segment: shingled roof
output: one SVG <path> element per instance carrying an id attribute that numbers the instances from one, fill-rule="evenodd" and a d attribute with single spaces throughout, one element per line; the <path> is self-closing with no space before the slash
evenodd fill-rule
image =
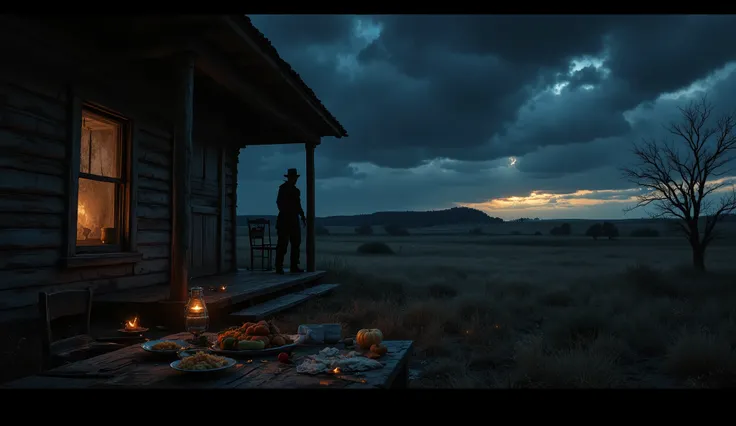
<path id="1" fill-rule="evenodd" d="M 324 105 L 313 91 L 303 80 L 297 72 L 293 69 L 289 63 L 282 59 L 278 52 L 267 37 L 259 30 L 255 27 L 249 17 L 245 15 L 239 15 L 242 17 L 243 29 L 251 38 L 255 42 L 261 47 L 264 52 L 270 56 L 287 75 L 291 77 L 304 92 L 333 124 L 337 128 L 340 135 L 336 137 L 347 137 L 348 135 L 345 129 L 328 109 Z"/>

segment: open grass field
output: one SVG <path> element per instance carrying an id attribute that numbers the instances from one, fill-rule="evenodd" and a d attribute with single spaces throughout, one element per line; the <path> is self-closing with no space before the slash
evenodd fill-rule
<path id="1" fill-rule="evenodd" d="M 329 281 L 344 284 L 333 296 L 317 300 L 279 318 L 293 328 L 300 323 L 341 322 L 347 333 L 366 327 L 379 327 L 389 339 L 415 339 L 417 346 L 412 387 L 719 387 L 736 385 L 736 269 L 733 265 L 736 242 L 734 223 L 721 224 L 723 237 L 709 248 L 706 259 L 709 273 L 699 277 L 688 268 L 691 256 L 687 243 L 663 224 L 617 222 L 621 237 L 613 241 L 581 237 L 592 221 L 571 221 L 573 236 L 549 236 L 549 229 L 560 223 L 544 222 L 505 223 L 483 231 L 491 235 L 468 235 L 469 228 L 410 230 L 412 236 L 394 237 L 378 233 L 371 236 L 350 235 L 350 230 L 329 229 L 332 235 L 317 237 L 318 267 L 330 271 Z M 394 254 L 359 254 L 358 247 L 367 242 L 384 242 Z M 628 238 L 631 230 L 644 226 L 661 226 L 660 238 Z M 242 268 L 248 265 L 248 240 L 245 234 L 239 238 Z"/>

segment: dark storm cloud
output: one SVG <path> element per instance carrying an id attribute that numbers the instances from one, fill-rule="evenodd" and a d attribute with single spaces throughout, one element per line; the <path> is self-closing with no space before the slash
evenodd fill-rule
<path id="1" fill-rule="evenodd" d="M 589 65 L 580 70 L 573 73 L 567 80 L 569 80 L 569 84 L 568 88 L 574 90 L 584 86 L 590 85 L 593 86 L 600 84 L 604 78 L 604 73 L 592 65 Z"/>
<path id="2" fill-rule="evenodd" d="M 610 58 L 610 68 L 617 77 L 628 82 L 633 91 L 641 94 L 642 100 L 650 99 L 658 94 L 678 89 L 722 66 L 736 57 L 736 45 L 731 42 L 736 34 L 736 21 L 733 15 L 712 15 L 706 16 L 668 15 L 663 17 L 640 16 L 627 17 L 628 25 L 613 26 L 609 40 Z"/>
<path id="3" fill-rule="evenodd" d="M 662 93 L 679 91 L 736 58 L 736 18 L 729 16 L 479 16 L 324 16 L 251 16 L 255 25 L 260 28 L 350 132 L 350 138 L 338 141 L 326 140 L 317 150 L 317 178 L 335 181 L 322 183 L 322 203 L 353 203 L 336 209 L 417 208 L 428 203 L 435 206 L 513 195 L 526 195 L 530 190 L 567 191 L 626 188 L 616 167 L 629 160 L 630 144 L 645 135 L 661 135 L 661 120 L 671 118 L 676 102 L 657 100 Z M 270 146 L 257 157 L 249 147 L 240 158 L 252 166 L 243 176 L 265 176 L 304 163 L 303 149 Z M 507 156 L 519 158 L 512 174 L 508 169 Z M 363 169 L 350 164 L 371 163 L 385 168 Z M 361 200 L 350 194 L 358 188 L 363 191 Z M 440 158 L 453 159 L 435 165 L 431 160 Z M 722 95 L 724 105 L 735 100 Z M 644 119 L 627 120 L 627 113 Z"/>

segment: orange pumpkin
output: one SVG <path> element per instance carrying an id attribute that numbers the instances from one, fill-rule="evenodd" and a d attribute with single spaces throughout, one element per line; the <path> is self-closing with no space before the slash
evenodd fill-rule
<path id="1" fill-rule="evenodd" d="M 362 329 L 358 331 L 356 337 L 356 341 L 359 346 L 363 349 L 369 349 L 373 345 L 379 345 L 383 340 L 383 336 L 382 332 L 378 329 Z"/>

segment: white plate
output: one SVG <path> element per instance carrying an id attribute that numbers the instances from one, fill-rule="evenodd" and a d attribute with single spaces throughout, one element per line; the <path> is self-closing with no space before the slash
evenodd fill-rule
<path id="1" fill-rule="evenodd" d="M 228 363 L 227 365 L 220 367 L 212 369 L 200 370 L 189 370 L 180 368 L 179 366 L 182 360 L 178 360 L 170 363 L 170 367 L 178 371 L 189 373 L 206 373 L 220 371 L 230 368 L 236 365 L 236 361 L 234 359 L 225 357 L 225 359 Z"/>
<path id="2" fill-rule="evenodd" d="M 190 345 L 186 342 L 182 340 L 170 340 L 165 339 L 161 340 L 151 340 L 140 345 L 145 351 L 158 354 L 178 354 L 179 350 L 188 348 Z M 153 349 L 154 345 L 163 342 L 171 342 L 175 343 L 181 347 L 177 350 L 159 350 Z"/>

